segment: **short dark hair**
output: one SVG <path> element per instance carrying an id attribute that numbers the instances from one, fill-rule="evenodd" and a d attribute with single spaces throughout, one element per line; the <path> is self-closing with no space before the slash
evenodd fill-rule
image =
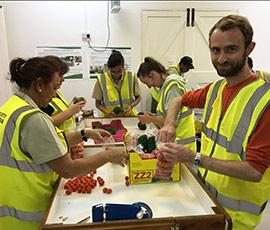
<path id="1" fill-rule="evenodd" d="M 222 31 L 226 31 L 234 28 L 238 28 L 242 33 L 244 38 L 245 46 L 246 47 L 252 42 L 253 36 L 253 29 L 248 19 L 242 16 L 236 15 L 229 15 L 222 18 L 213 26 L 209 32 L 209 43 L 210 45 L 210 40 L 213 32 L 214 32 L 215 29 L 219 29 Z"/>
<path id="2" fill-rule="evenodd" d="M 181 64 L 185 65 L 188 69 L 194 69 L 193 61 L 191 57 L 189 56 L 185 56 L 181 58 L 179 64 L 180 65 Z"/>
<path id="3" fill-rule="evenodd" d="M 248 57 L 248 65 L 251 70 L 253 69 L 253 61 L 251 57 Z"/>
<path id="4" fill-rule="evenodd" d="M 144 60 L 143 64 L 142 62 L 137 72 L 137 76 L 140 77 L 138 78 L 146 76 L 153 70 L 161 74 L 167 74 L 165 67 L 160 63 L 154 59 L 150 57 L 146 57 Z"/>
<path id="5" fill-rule="evenodd" d="M 58 72 L 58 68 L 54 64 L 47 60 L 43 57 L 34 57 L 27 60 L 21 59 L 23 58 L 18 58 L 14 59 L 10 62 L 9 67 L 11 78 L 10 77 L 11 82 L 16 82 L 19 87 L 28 89 L 35 80 L 39 78 L 42 78 L 46 84 L 50 82 L 51 82 L 53 74 Z"/>
<path id="6" fill-rule="evenodd" d="M 64 60 L 57 56 L 51 55 L 47 55 L 49 56 L 45 56 L 45 59 L 49 60 L 51 62 L 56 66 L 58 67 L 59 71 L 58 70 L 59 75 L 63 75 L 67 73 L 69 71 L 69 67 L 68 63 L 64 61 Z"/>
<path id="7" fill-rule="evenodd" d="M 120 65 L 123 66 L 124 66 L 124 58 L 121 53 L 121 52 L 116 50 L 112 50 L 112 52 L 109 58 L 108 57 L 108 61 L 107 64 L 108 68 L 113 68 Z"/>

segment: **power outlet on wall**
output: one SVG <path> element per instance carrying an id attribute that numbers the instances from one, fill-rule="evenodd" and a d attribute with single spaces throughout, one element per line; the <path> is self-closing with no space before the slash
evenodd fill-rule
<path id="1" fill-rule="evenodd" d="M 90 33 L 85 32 L 84 31 L 81 35 L 83 41 L 90 42 L 91 39 L 90 34 Z"/>

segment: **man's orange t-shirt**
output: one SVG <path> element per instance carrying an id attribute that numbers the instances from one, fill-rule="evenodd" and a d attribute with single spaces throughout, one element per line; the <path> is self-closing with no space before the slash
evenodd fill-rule
<path id="1" fill-rule="evenodd" d="M 270 164 L 270 106 L 263 112 L 263 113 L 260 119 L 254 132 L 251 136 L 247 146 L 246 157 L 246 161 L 254 168 L 258 171 L 263 174 Z M 182 105 L 187 106 L 191 108 L 204 108 L 207 93 L 209 89 L 211 84 L 209 84 L 203 88 L 193 91 L 188 92 L 183 95 Z M 247 85 L 251 82 L 257 79 L 257 76 L 253 75 L 246 80 L 241 82 L 234 86 L 230 87 L 225 86 L 223 91 L 222 98 L 222 118 L 225 113 L 228 107 L 237 93 L 238 93 L 240 89 Z"/>

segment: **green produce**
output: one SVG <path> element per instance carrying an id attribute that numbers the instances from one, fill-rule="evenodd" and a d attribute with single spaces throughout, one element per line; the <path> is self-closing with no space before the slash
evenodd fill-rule
<path id="1" fill-rule="evenodd" d="M 93 110 L 84 110 L 82 114 L 83 117 L 88 117 L 93 116 Z"/>
<path id="2" fill-rule="evenodd" d="M 123 109 L 121 107 L 117 106 L 118 107 L 114 107 L 113 112 L 118 115 L 119 113 L 120 115 L 123 111 Z"/>
<path id="3" fill-rule="evenodd" d="M 147 135 L 144 135 L 140 136 L 137 140 L 138 144 L 141 144 L 143 147 L 143 149 L 146 149 L 147 145 Z"/>
<path id="4" fill-rule="evenodd" d="M 137 140 L 138 144 L 141 144 L 143 147 L 143 151 L 146 153 L 151 153 L 155 148 L 156 150 L 156 141 L 154 136 L 147 137 L 147 135 L 144 135 L 140 136 Z"/>
<path id="5" fill-rule="evenodd" d="M 150 136 L 147 140 L 147 145 L 146 152 L 151 153 L 155 148 L 156 150 L 156 141 L 154 136 Z"/>
<path id="6" fill-rule="evenodd" d="M 146 130 L 147 128 L 146 124 L 139 122 L 137 125 L 140 130 Z M 139 112 L 138 115 L 144 115 L 144 112 Z"/>
<path id="7" fill-rule="evenodd" d="M 116 130 L 112 128 L 106 128 L 106 129 L 110 134 L 114 135 L 116 132 Z"/>
<path id="8" fill-rule="evenodd" d="M 146 124 L 139 122 L 137 125 L 140 130 L 146 130 L 147 128 Z"/>
<path id="9" fill-rule="evenodd" d="M 82 101 L 85 101 L 84 97 L 75 97 L 73 101 L 74 104 L 78 103 Z"/>

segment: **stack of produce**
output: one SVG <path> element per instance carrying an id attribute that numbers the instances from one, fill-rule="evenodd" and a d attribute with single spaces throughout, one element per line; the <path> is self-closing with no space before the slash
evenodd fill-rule
<path id="1" fill-rule="evenodd" d="M 80 143 L 76 145 L 71 147 L 70 149 L 71 157 L 72 159 L 83 158 L 84 150 L 84 144 L 85 143 L 81 142 Z"/>
<path id="2" fill-rule="evenodd" d="M 125 137 L 125 144 L 127 148 L 128 152 L 135 152 L 139 154 L 139 155 L 142 160 L 148 160 L 157 159 L 156 162 L 156 166 L 154 169 L 154 174 L 152 180 L 153 182 L 158 181 L 167 180 L 171 180 L 171 176 L 174 168 L 174 163 L 172 162 L 168 162 L 164 157 L 164 156 L 158 147 L 155 135 L 148 132 L 144 134 L 138 133 L 132 133 L 128 132 Z"/>
<path id="3" fill-rule="evenodd" d="M 114 140 L 114 142 L 122 142 L 124 141 L 124 137 L 127 131 L 124 127 L 120 119 L 116 119 L 118 120 L 112 120 L 110 124 L 103 124 L 99 121 L 95 122 L 92 122 L 92 128 L 95 129 L 102 129 L 106 130 L 111 133 Z M 101 142 L 95 140 L 95 143 L 98 144 Z"/>
<path id="4" fill-rule="evenodd" d="M 164 157 L 161 151 L 159 150 L 155 153 L 157 156 L 157 162 L 156 167 L 153 178 L 152 179 L 153 183 L 154 181 L 165 180 L 169 180 L 171 179 L 171 175 L 173 171 L 174 165 L 174 163 L 172 162 L 168 162 Z"/>

